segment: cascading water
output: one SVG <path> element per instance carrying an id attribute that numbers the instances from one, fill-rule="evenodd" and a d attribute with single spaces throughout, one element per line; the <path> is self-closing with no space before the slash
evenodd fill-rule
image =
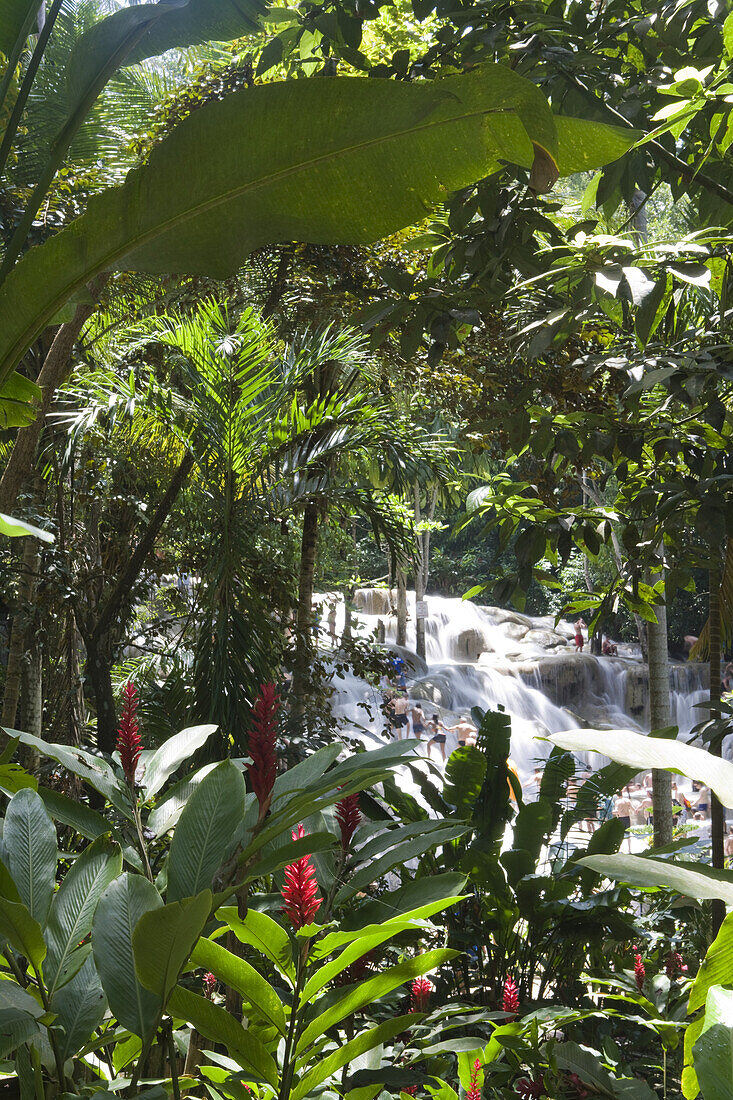
<path id="1" fill-rule="evenodd" d="M 621 647 L 622 657 L 601 657 L 575 652 L 573 625 L 547 617 L 529 617 L 510 610 L 478 606 L 470 601 L 434 596 L 427 597 L 426 662 L 415 656 L 415 593 L 408 593 L 407 647 L 402 652 L 408 665 L 409 696 L 422 701 L 427 714 L 437 712 L 448 726 L 474 706 L 489 710 L 502 706 L 512 718 L 512 757 L 523 780 L 531 775 L 538 761 L 547 757 L 552 746 L 544 739 L 547 734 L 582 727 L 648 729 L 648 682 L 645 667 L 629 647 Z M 334 682 L 333 712 L 366 743 L 383 740 L 382 692 L 353 676 L 346 676 Z M 704 665 L 672 665 L 671 686 L 672 720 L 686 736 L 705 714 L 695 705 L 706 697 Z M 384 589 L 360 589 L 354 598 L 358 609 L 354 628 L 364 634 L 376 633 L 394 648 L 396 634 L 395 595 Z M 337 608 L 336 633 L 340 633 L 343 622 L 343 606 Z M 455 748 L 455 737 L 449 734 L 447 752 Z M 334 597 L 316 597 L 327 605 Z"/>

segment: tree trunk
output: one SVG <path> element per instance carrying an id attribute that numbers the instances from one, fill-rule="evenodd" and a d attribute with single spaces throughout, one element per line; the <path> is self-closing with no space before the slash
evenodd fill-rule
<path id="1" fill-rule="evenodd" d="M 313 648 L 314 613 L 312 605 L 317 551 L 319 518 L 318 507 L 313 503 L 306 505 L 303 518 L 296 627 L 296 655 L 293 679 L 294 713 L 303 713 L 308 675 L 308 669 Z"/>
<path id="2" fill-rule="evenodd" d="M 11 513 L 20 492 L 25 488 L 33 473 L 38 442 L 55 394 L 70 372 L 72 351 L 84 325 L 96 308 L 96 301 L 78 305 L 73 318 L 59 327 L 36 380 L 42 391 L 41 407 L 34 422 L 18 431 L 10 457 L 0 480 L 0 512 L 7 514 Z M 110 276 L 106 274 L 91 282 L 88 289 L 95 299 Z"/>
<path id="3" fill-rule="evenodd" d="M 423 533 L 418 531 L 417 536 L 417 549 L 415 569 L 415 589 L 416 611 L 415 625 L 416 629 L 416 654 L 425 660 L 426 652 L 425 627 L 425 619 L 420 613 L 425 596 L 425 584 L 427 573 L 427 563 L 425 559 L 425 545 L 423 539 Z M 414 515 L 416 528 L 421 521 L 420 486 L 417 480 L 414 485 Z"/>
<path id="4" fill-rule="evenodd" d="M 112 665 L 112 647 L 109 632 L 99 639 L 94 633 L 84 636 L 86 652 L 85 674 L 91 683 L 97 717 L 97 746 L 100 751 L 110 754 L 115 750 L 117 734 L 117 725 L 111 675 Z"/>
<path id="5" fill-rule="evenodd" d="M 711 709 L 710 718 L 712 722 L 720 722 L 721 714 L 719 707 L 721 696 L 720 668 L 721 660 L 720 581 L 719 547 L 713 546 L 711 550 L 711 562 L 709 576 L 709 682 Z M 724 864 L 725 809 L 715 794 L 711 790 L 711 830 L 712 864 L 713 868 L 722 869 Z M 725 905 L 720 899 L 712 899 L 712 936 L 715 938 L 726 915 Z M 710 742 L 709 751 L 717 756 L 722 756 L 722 734 L 716 734 Z"/>
<path id="6" fill-rule="evenodd" d="M 400 646 L 405 647 L 407 643 L 407 596 L 406 577 L 402 568 L 398 567 L 396 572 L 397 588 L 397 620 L 396 643 Z"/>
<path id="7" fill-rule="evenodd" d="M 650 730 L 658 730 L 671 726 L 670 695 L 670 675 L 667 636 L 667 620 L 666 605 L 658 604 L 654 609 L 658 619 L 657 623 L 648 623 L 648 661 L 650 720 Z M 654 833 L 654 846 L 659 847 L 671 843 L 673 826 L 671 776 L 670 772 L 655 768 L 652 772 L 652 790 Z"/>
<path id="8" fill-rule="evenodd" d="M 42 647 L 38 632 L 31 625 L 30 636 L 23 670 L 22 685 L 22 726 L 24 731 L 40 738 L 43 732 L 43 680 Z M 38 768 L 40 758 L 37 750 L 24 745 L 21 757 L 23 765 L 28 771 L 33 772 Z"/>
<path id="9" fill-rule="evenodd" d="M 21 689 L 24 661 L 29 630 L 29 619 L 36 588 L 40 563 L 40 547 L 38 541 L 31 537 L 26 537 L 24 544 L 17 604 L 12 623 L 7 664 L 2 713 L 0 717 L 0 724 L 4 728 L 15 728 Z M 7 740 L 3 735 L 2 740 L 4 744 Z"/>

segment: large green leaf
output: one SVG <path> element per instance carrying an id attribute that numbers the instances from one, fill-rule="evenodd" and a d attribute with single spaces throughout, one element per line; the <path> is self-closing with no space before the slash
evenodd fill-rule
<path id="1" fill-rule="evenodd" d="M 339 1045 L 335 1051 L 326 1057 L 318 1059 L 315 1065 L 303 1076 L 290 1094 L 292 1100 L 301 1100 L 312 1092 L 316 1086 L 330 1077 L 340 1069 L 365 1053 L 399 1035 L 421 1018 L 414 1015 L 403 1015 L 369 1028 L 348 1042 Z"/>
<path id="2" fill-rule="evenodd" d="M 286 1017 L 279 997 L 266 979 L 246 961 L 209 939 L 201 938 L 196 945 L 191 956 L 191 963 L 212 973 L 229 987 L 240 993 L 245 1001 L 285 1037 L 286 1031 Z"/>
<path id="3" fill-rule="evenodd" d="M 8 537 L 18 537 L 29 536 L 34 537 L 46 543 L 51 543 L 55 540 L 55 536 L 51 532 L 45 531 L 26 522 L 10 516 L 0 513 L 0 532 Z M 10 733 L 13 731 L 5 731 Z"/>
<path id="4" fill-rule="evenodd" d="M 207 999 L 178 986 L 169 999 L 169 1011 L 190 1023 L 201 1034 L 212 1041 L 224 1045 L 230 1057 L 257 1079 L 266 1082 L 276 1089 L 278 1080 L 277 1067 L 272 1057 L 260 1041 L 242 1026 L 226 1010 Z"/>
<path id="5" fill-rule="evenodd" d="M 703 749 L 697 748 L 678 741 L 650 737 L 625 729 L 605 730 L 584 729 L 554 734 L 548 739 L 560 747 L 574 752 L 588 750 L 595 751 L 623 764 L 633 767 L 638 771 L 653 769 L 668 770 L 703 782 L 715 792 L 724 806 L 733 807 L 733 763 L 715 756 Z"/>
<path id="6" fill-rule="evenodd" d="M 38 792 L 51 817 L 65 825 L 69 825 L 87 839 L 93 840 L 111 831 L 110 822 L 86 804 L 49 788 L 39 787 Z"/>
<path id="7" fill-rule="evenodd" d="M 3 839 L 7 854 L 8 866 L 21 898 L 31 914 L 41 925 L 45 924 L 54 890 L 57 855 L 57 839 L 55 827 L 39 795 L 31 789 L 25 788 L 14 795 L 9 804 L 4 823 Z"/>
<path id="8" fill-rule="evenodd" d="M 134 820 L 131 806 L 128 798 L 118 782 L 112 769 L 106 761 L 78 747 L 73 748 L 57 743 L 50 743 L 31 734 L 20 731 L 6 730 L 5 732 L 33 748 L 41 755 L 55 760 L 73 774 L 77 775 L 85 780 L 130 821 Z"/>
<path id="9" fill-rule="evenodd" d="M 341 998 L 318 1014 L 318 1003 L 315 1007 L 316 1017 L 304 1030 L 300 1036 L 296 1048 L 296 1054 L 301 1054 L 324 1033 L 347 1016 L 351 1015 L 401 985 L 434 969 L 458 955 L 457 951 L 446 949 L 436 949 L 424 953 L 413 959 L 406 960 L 349 989 Z"/>
<path id="10" fill-rule="evenodd" d="M 210 41 L 228 41 L 259 30 L 258 18 L 267 9 L 262 0 L 164 0 L 158 2 L 123 8 L 95 25 L 79 39 L 70 62 L 68 77 L 70 84 L 78 92 L 90 85 L 97 73 L 118 57 L 115 67 L 133 64 L 176 47 L 184 47 Z"/>
<path id="11" fill-rule="evenodd" d="M 190 796 L 206 775 L 217 766 L 217 762 L 212 762 L 185 777 L 167 789 L 161 801 L 157 801 L 147 820 L 146 828 L 154 833 L 159 838 L 175 826 Z"/>
<path id="12" fill-rule="evenodd" d="M 229 760 L 220 764 L 201 781 L 192 794 L 177 824 L 171 845 L 168 862 L 168 900 L 173 901 L 192 896 L 211 887 L 214 875 L 231 850 L 233 842 L 244 815 L 245 787 L 242 774 L 233 762 Z"/>
<path id="13" fill-rule="evenodd" d="M 555 119 L 558 135 L 558 168 L 561 176 L 587 171 L 613 161 L 625 154 L 640 135 L 640 131 L 624 130 L 601 123 L 579 118 L 555 115 Z"/>
<path id="14" fill-rule="evenodd" d="M 187 272 L 223 278 L 235 271 L 253 248 L 293 239 L 318 243 L 365 244 L 422 219 L 433 203 L 495 170 L 504 160 L 530 168 L 537 148 L 551 161 L 557 151 L 556 128 L 547 101 L 535 85 L 508 67 L 487 65 L 467 73 L 425 83 L 352 78 L 273 83 L 242 90 L 191 113 L 152 153 L 146 166 L 131 173 L 123 186 L 92 198 L 84 215 L 60 233 L 28 252 L 2 286 L 0 307 L 3 323 L 0 345 L 0 380 L 8 375 L 27 348 L 70 297 L 98 273 L 112 268 L 157 272 Z"/>
<path id="15" fill-rule="evenodd" d="M 691 989 L 688 1006 L 688 1013 L 693 1013 L 705 1004 L 709 990 L 713 985 L 728 986 L 733 985 L 733 912 L 726 916 L 715 939 L 708 949 Z"/>
<path id="16" fill-rule="evenodd" d="M 133 945 L 133 932 L 140 918 L 147 912 L 163 906 L 159 893 L 151 883 L 140 875 L 125 873 L 108 886 L 100 898 L 93 920 L 92 941 L 94 959 L 111 1011 L 121 1025 L 144 1039 L 156 1024 L 162 1010 L 161 999 L 140 985 L 136 972 Z"/>
<path id="17" fill-rule="evenodd" d="M 707 994 L 705 1019 L 700 1036 L 693 1047 L 694 1068 L 704 1100 L 733 1100 L 733 992 L 714 985 Z"/>
<path id="18" fill-rule="evenodd" d="M 38 0 L 2 0 L 0 7 L 0 52 L 7 57 L 11 55 L 19 37 L 27 35 L 35 24 L 37 14 L 40 6 Z"/>
<path id="19" fill-rule="evenodd" d="M 87 1041 L 104 1016 L 106 1008 L 106 1000 L 97 971 L 91 956 L 87 956 L 82 966 L 69 982 L 57 991 L 51 999 L 50 1010 L 56 1017 L 54 1024 L 59 1036 L 58 1041 L 63 1062 L 73 1057 Z"/>
<path id="20" fill-rule="evenodd" d="M 217 725 L 200 725 L 184 729 L 167 740 L 156 750 L 146 763 L 143 778 L 146 799 L 151 799 L 159 792 L 169 777 L 202 746 L 217 729 Z"/>
<path id="21" fill-rule="evenodd" d="M 34 970 L 38 973 L 46 953 L 46 946 L 39 923 L 31 915 L 27 907 L 23 903 L 11 901 L 0 895 L 0 936 L 5 938 L 15 950 L 27 958 Z"/>
<path id="22" fill-rule="evenodd" d="M 165 1006 L 167 999 L 186 963 L 210 915 L 212 899 L 211 891 L 206 889 L 194 897 L 189 897 L 149 911 L 141 916 L 133 932 L 133 947 L 137 976 L 144 987 L 154 993 L 157 999 Z"/>
<path id="23" fill-rule="evenodd" d="M 122 870 L 122 855 L 119 846 L 106 837 L 101 837 L 86 848 L 73 864 L 53 899 L 46 928 L 47 954 L 44 966 L 44 977 L 50 996 L 68 980 L 74 957 L 80 950 L 79 946 L 87 937 L 91 931 L 95 909 L 103 892 Z"/>
<path id="24" fill-rule="evenodd" d="M 486 756 L 475 746 L 466 745 L 453 751 L 446 762 L 443 796 L 448 803 L 456 808 L 459 816 L 468 817 L 482 789 L 487 766 Z"/>
<path id="25" fill-rule="evenodd" d="M 398 845 L 385 855 L 356 872 L 338 892 L 335 899 L 336 903 L 340 904 L 360 891 L 366 886 L 388 873 L 393 867 L 404 864 L 431 849 L 461 836 L 468 829 L 467 825 L 446 826 L 444 822 L 423 822 L 423 835 Z"/>
<path id="26" fill-rule="evenodd" d="M 699 864 L 674 862 L 665 860 L 620 853 L 613 855 L 601 855 L 585 857 L 578 860 L 579 865 L 586 866 L 604 876 L 643 887 L 670 887 L 684 895 L 698 900 L 711 899 L 721 899 L 729 906 L 733 906 L 733 873 L 717 871 Z"/>
<path id="27" fill-rule="evenodd" d="M 224 921 L 240 941 L 253 947 L 271 961 L 293 984 L 295 980 L 295 971 L 293 963 L 291 942 L 287 934 L 281 926 L 266 914 L 249 909 L 244 919 L 240 919 L 236 907 L 222 907 L 217 912 L 217 916 Z"/>

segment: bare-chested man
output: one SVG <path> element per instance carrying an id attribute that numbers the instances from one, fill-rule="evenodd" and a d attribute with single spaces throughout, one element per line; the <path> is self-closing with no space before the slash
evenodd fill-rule
<path id="1" fill-rule="evenodd" d="M 411 708 L 411 704 L 406 695 L 398 694 L 393 701 L 393 715 L 392 724 L 396 732 L 397 739 L 401 739 L 403 735 L 401 731 L 404 730 L 404 735 L 407 736 L 409 732 L 408 723 L 408 713 Z"/>

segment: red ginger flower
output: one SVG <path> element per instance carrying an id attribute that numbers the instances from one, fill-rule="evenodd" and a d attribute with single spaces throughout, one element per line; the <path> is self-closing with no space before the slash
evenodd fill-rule
<path id="1" fill-rule="evenodd" d="M 424 1012 L 428 1010 L 430 997 L 434 988 L 432 984 L 428 979 L 421 977 L 414 980 L 411 986 L 411 1013 Z"/>
<path id="2" fill-rule="evenodd" d="M 666 957 L 665 964 L 665 970 L 667 975 L 670 980 L 674 979 L 678 972 L 682 973 L 687 972 L 688 968 L 683 962 L 681 954 L 675 950 L 670 950 Z"/>
<path id="3" fill-rule="evenodd" d="M 415 1083 L 412 1085 L 402 1087 L 401 1092 L 404 1092 L 412 1096 L 416 1096 L 418 1087 Z"/>
<path id="4" fill-rule="evenodd" d="M 218 980 L 213 973 L 208 972 L 203 975 L 202 984 L 205 996 L 209 999 L 211 999 Z"/>
<path id="5" fill-rule="evenodd" d="M 544 1083 L 541 1076 L 536 1078 L 523 1078 L 518 1080 L 515 1086 L 515 1090 L 522 1100 L 538 1100 L 545 1092 Z"/>
<path id="6" fill-rule="evenodd" d="M 504 982 L 502 1000 L 502 1011 L 510 1014 L 515 1017 L 518 1012 L 520 1005 L 518 988 L 512 977 L 508 976 Z"/>
<path id="7" fill-rule="evenodd" d="M 340 827 L 341 833 L 342 848 L 344 852 L 348 850 L 352 838 L 361 821 L 361 815 L 359 807 L 359 796 L 358 792 L 341 799 L 336 805 L 335 815 Z"/>
<path id="8" fill-rule="evenodd" d="M 638 951 L 636 945 L 633 946 L 634 956 L 634 974 L 638 990 L 642 992 L 646 975 L 644 964 L 641 955 Z"/>
<path id="9" fill-rule="evenodd" d="M 306 855 L 285 868 L 285 883 L 281 893 L 285 901 L 283 909 L 296 930 L 310 923 L 320 907 L 323 899 L 317 896 L 318 885 L 314 868 L 310 862 L 311 856 Z M 305 837 L 302 823 L 291 833 L 293 841 Z"/>
<path id="10" fill-rule="evenodd" d="M 277 761 L 275 747 L 277 732 L 277 717 L 280 704 L 280 699 L 274 683 L 267 683 L 262 685 L 253 706 L 252 715 L 252 728 L 249 735 L 249 751 L 252 761 L 247 767 L 252 787 L 258 799 L 261 817 L 267 811 L 277 772 Z"/>
<path id="11" fill-rule="evenodd" d="M 139 728 L 137 720 L 138 696 L 136 688 L 129 680 L 122 691 L 123 699 L 122 711 L 118 728 L 116 747 L 119 752 L 124 775 L 128 783 L 132 786 L 135 781 L 136 772 L 143 745 L 139 733 Z"/>
<path id="12" fill-rule="evenodd" d="M 477 1058 L 474 1062 L 471 1075 L 469 1088 L 466 1094 L 466 1100 L 481 1100 L 481 1089 L 478 1083 L 478 1076 L 482 1068 L 480 1060 Z"/>

